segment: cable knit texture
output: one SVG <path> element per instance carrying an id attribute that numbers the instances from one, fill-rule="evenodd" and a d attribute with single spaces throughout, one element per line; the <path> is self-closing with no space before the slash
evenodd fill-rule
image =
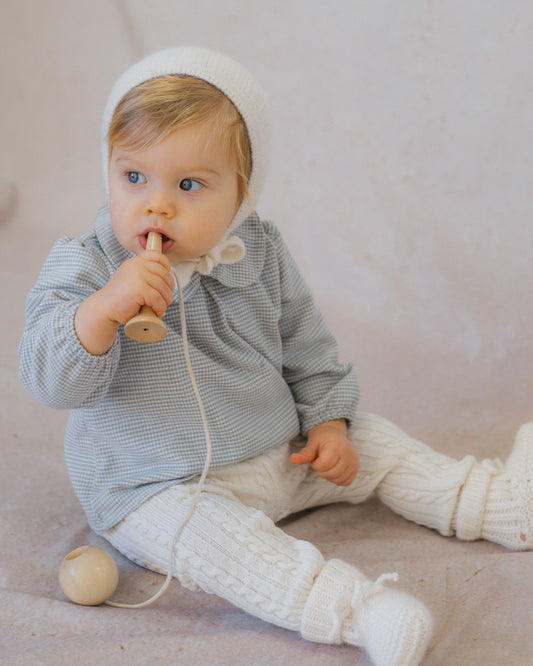
<path id="1" fill-rule="evenodd" d="M 396 426 L 383 418 L 372 414 L 362 414 L 356 421 L 352 439 L 360 455 L 361 469 L 355 484 L 373 486 L 381 500 L 395 512 L 414 522 L 436 529 L 442 534 L 448 536 L 456 534 L 458 538 L 466 540 L 485 539 L 515 550 L 531 550 L 533 546 L 533 423 L 524 424 L 518 431 L 513 449 L 504 466 L 498 459 L 477 462 L 472 455 L 458 461 L 433 450 L 423 443 L 410 437 Z"/>
<path id="2" fill-rule="evenodd" d="M 196 508 L 177 545 L 174 565 L 177 578 L 187 589 L 201 589 L 208 593 L 214 593 L 259 618 L 294 631 L 299 630 L 303 609 L 314 580 L 325 562 L 319 551 L 308 542 L 295 539 L 281 530 L 261 511 L 245 506 L 231 497 L 231 492 L 221 494 L 203 493 L 199 498 Z M 171 537 L 186 512 L 192 494 L 191 487 L 181 484 L 163 491 L 146 502 L 119 524 L 103 535 L 128 558 L 150 569 L 166 574 Z"/>
<path id="3" fill-rule="evenodd" d="M 532 548 L 533 423 L 520 428 L 512 453 L 504 466 L 496 460 L 478 463 L 470 456 L 459 462 L 433 451 L 382 417 L 360 413 L 349 435 L 360 453 L 361 469 L 355 482 L 345 489 L 320 479 L 308 466 L 292 466 L 288 453 L 302 445 L 303 440 L 293 440 L 246 461 L 211 470 L 196 508 L 177 545 L 174 567 L 176 576 L 185 587 L 215 593 L 265 621 L 299 632 L 308 640 L 330 644 L 348 643 L 365 649 L 375 666 L 415 666 L 422 659 L 431 635 L 431 615 L 422 603 L 400 590 L 386 586 L 387 579 L 396 581 L 396 574 L 381 575 L 374 583 L 353 566 L 336 559 L 325 562 L 318 550 L 308 542 L 294 539 L 275 526 L 273 521 L 298 510 L 330 502 L 346 500 L 355 503 L 363 501 L 374 491 L 399 514 L 448 534 L 456 531 L 460 538 L 484 538 L 518 550 Z M 167 572 L 170 541 L 188 508 L 197 481 L 193 480 L 168 488 L 148 500 L 121 522 L 103 534 L 121 553 L 142 565 L 163 573 Z"/>
<path id="4" fill-rule="evenodd" d="M 355 482 L 368 483 L 375 488 L 380 499 L 395 512 L 414 522 L 436 529 L 442 534 L 448 536 L 453 534 L 452 521 L 457 504 L 458 494 L 475 462 L 472 455 L 458 461 L 433 450 L 423 443 L 410 437 L 399 428 L 382 417 L 370 413 L 357 418 L 352 438 L 360 456 L 361 470 Z"/>
<path id="5" fill-rule="evenodd" d="M 354 567 L 339 560 L 332 560 L 326 564 L 320 552 L 308 542 L 291 537 L 281 530 L 261 511 L 242 505 L 227 488 L 211 486 L 211 491 L 200 494 L 196 508 L 177 545 L 174 566 L 175 575 L 185 587 L 216 594 L 257 617 L 285 628 L 301 632 L 304 638 L 323 643 L 350 643 L 367 651 L 376 666 L 411 666 L 417 664 L 425 649 L 431 633 L 431 618 L 422 603 L 400 591 L 386 588 L 381 584 L 386 578 L 397 578 L 386 574 L 373 583 Z M 193 495 L 194 483 L 173 486 L 153 497 L 103 535 L 125 556 L 141 565 L 162 573 L 167 571 L 170 542 L 177 525 L 181 522 Z"/>

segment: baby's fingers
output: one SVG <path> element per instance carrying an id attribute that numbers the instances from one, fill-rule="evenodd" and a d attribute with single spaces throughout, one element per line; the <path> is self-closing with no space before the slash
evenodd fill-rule
<path id="1" fill-rule="evenodd" d="M 334 470 L 339 470 L 342 465 L 342 458 L 335 447 L 329 447 L 325 446 L 325 447 L 320 448 L 317 457 L 313 460 L 312 465 L 313 469 L 317 472 L 330 472 L 335 473 Z"/>
<path id="2" fill-rule="evenodd" d="M 354 481 L 359 469 L 359 459 L 355 450 L 351 449 L 343 453 L 342 449 L 337 449 L 333 448 L 323 450 L 311 466 L 320 477 L 341 486 L 345 486 L 349 485 Z"/>
<path id="3" fill-rule="evenodd" d="M 157 315 L 162 317 L 166 309 L 173 302 L 173 281 L 170 285 L 164 276 L 151 275 L 147 277 L 147 289 L 145 293 L 145 304 L 150 305 Z"/>

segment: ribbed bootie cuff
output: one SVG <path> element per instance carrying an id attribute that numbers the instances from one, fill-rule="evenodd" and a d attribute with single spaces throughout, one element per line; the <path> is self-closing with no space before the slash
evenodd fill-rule
<path id="1" fill-rule="evenodd" d="M 335 614 L 336 605 L 354 585 L 354 580 L 359 574 L 358 570 L 341 560 L 333 559 L 327 561 L 315 581 L 305 605 L 302 616 L 301 631 L 302 637 L 313 642 L 332 644 L 342 644 L 342 623 Z"/>
<path id="2" fill-rule="evenodd" d="M 493 473 L 484 467 L 483 464 L 475 464 L 472 468 L 466 480 L 460 496 L 456 520 L 456 534 L 459 539 L 466 540 L 475 540 L 481 537 L 482 526 L 486 503 L 488 489 Z"/>

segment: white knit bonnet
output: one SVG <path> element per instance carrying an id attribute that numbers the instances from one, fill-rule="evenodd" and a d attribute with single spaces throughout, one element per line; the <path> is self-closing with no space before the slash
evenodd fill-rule
<path id="1" fill-rule="evenodd" d="M 252 155 L 252 168 L 248 186 L 252 201 L 256 203 L 265 178 L 268 158 L 268 146 L 270 134 L 270 118 L 264 92 L 247 70 L 228 56 L 198 47 L 177 47 L 156 52 L 146 57 L 125 71 L 112 88 L 104 112 L 102 126 L 102 159 L 105 184 L 108 191 L 108 147 L 107 136 L 114 110 L 124 95 L 137 85 L 160 76 L 175 74 L 189 75 L 204 80 L 220 90 L 229 98 L 244 119 L 250 140 Z M 233 263 L 244 257 L 245 249 L 240 238 L 230 235 L 253 210 L 244 199 L 222 241 L 206 255 L 178 267 L 182 284 L 186 283 L 195 270 L 208 275 L 218 263 Z"/>

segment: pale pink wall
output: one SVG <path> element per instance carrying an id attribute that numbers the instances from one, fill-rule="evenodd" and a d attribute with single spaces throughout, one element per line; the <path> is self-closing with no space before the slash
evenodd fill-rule
<path id="1" fill-rule="evenodd" d="M 454 433 L 487 438 L 487 448 L 497 452 L 500 436 L 508 442 L 518 423 L 533 418 L 532 214 L 533 6 L 515 2 L 401 2 L 390 0 L 363 2 L 300 0 L 271 2 L 184 0 L 68 2 L 49 0 L 42 2 L 10 2 L 0 5 L 3 56 L 0 62 L 3 89 L 1 113 L 0 234 L 24 241 L 30 261 L 21 269 L 18 284 L 22 294 L 10 296 L 22 322 L 23 291 L 30 286 L 54 237 L 86 231 L 104 197 L 99 164 L 99 119 L 109 88 L 122 69 L 147 52 L 174 44 L 199 44 L 228 52 L 254 71 L 272 98 L 274 134 L 271 172 L 258 210 L 280 225 L 340 342 L 343 357 L 353 359 L 359 367 L 365 408 L 386 414 L 422 436 L 431 433 L 453 448 Z M 2 361 L 15 367 L 13 334 Z M 2 242 L 3 264 L 10 244 Z"/>

